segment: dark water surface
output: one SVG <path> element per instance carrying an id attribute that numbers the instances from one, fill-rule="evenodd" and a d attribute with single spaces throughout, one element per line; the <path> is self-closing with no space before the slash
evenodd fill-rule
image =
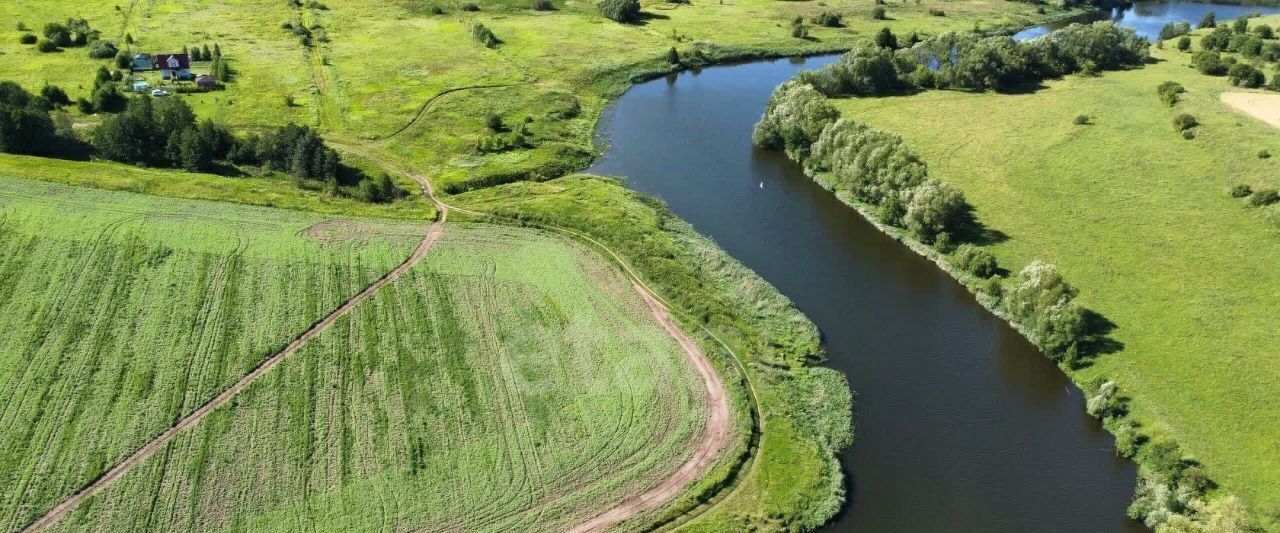
<path id="1" fill-rule="evenodd" d="M 1123 516 L 1135 484 L 1135 467 L 1113 456 L 1111 437 L 1085 414 L 1082 397 L 1055 366 L 1012 329 L 980 307 L 960 285 L 905 246 L 885 236 L 810 180 L 782 154 L 753 149 L 750 132 L 773 88 L 800 70 L 833 61 L 828 57 L 718 67 L 641 84 L 628 91 L 606 115 L 599 134 L 609 150 L 590 172 L 627 177 L 630 188 L 664 198 L 676 213 L 781 290 L 822 329 L 831 366 L 846 373 L 857 395 L 855 446 L 841 458 L 849 478 L 850 505 L 828 529 L 834 531 L 889 532 L 1106 532 L 1142 530 Z"/>
<path id="2" fill-rule="evenodd" d="M 1253 12 L 1264 14 L 1280 13 L 1280 7 L 1270 6 L 1217 5 L 1210 3 L 1182 1 L 1141 1 L 1122 8 L 1116 8 L 1105 12 L 1086 15 L 1072 20 L 1062 21 L 1026 29 L 1014 35 L 1014 39 L 1021 40 L 1037 37 L 1066 26 L 1073 22 L 1090 22 L 1102 20 L 1112 20 L 1123 26 L 1134 28 L 1140 36 L 1145 36 L 1154 41 L 1165 24 L 1186 21 L 1194 28 L 1207 12 L 1213 11 L 1219 25 Z"/>

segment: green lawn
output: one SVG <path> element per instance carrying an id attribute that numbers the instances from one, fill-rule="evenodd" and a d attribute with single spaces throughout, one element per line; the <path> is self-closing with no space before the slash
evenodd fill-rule
<path id="1" fill-rule="evenodd" d="M 59 500 L 84 486 L 126 455 L 238 379 L 332 309 L 403 260 L 422 235 L 423 225 L 358 219 L 338 220 L 318 215 L 207 202 L 165 199 L 0 177 L 0 292 L 5 303 L 0 318 L 0 398 L 0 528 L 12 530 L 28 523 Z"/>
<path id="2" fill-rule="evenodd" d="M 1220 104 L 1218 94 L 1231 88 L 1224 78 L 1205 77 L 1187 66 L 1190 54 L 1153 49 L 1157 63 L 1135 70 L 1052 81 L 1028 95 L 931 91 L 912 96 L 840 100 L 842 113 L 899 135 L 930 164 L 931 175 L 962 188 L 983 223 L 1009 237 L 989 247 L 1005 268 L 1015 271 L 1037 258 L 1060 266 L 1067 280 L 1081 289 L 1079 301 L 1117 324 L 1112 337 L 1125 345 L 1118 353 L 1103 355 L 1076 376 L 1084 381 L 1100 375 L 1115 380 L 1132 401 L 1135 418 L 1152 434 L 1173 436 L 1221 487 L 1239 494 L 1272 528 L 1280 524 L 1280 409 L 1280 304 L 1280 233 L 1276 208 L 1251 208 L 1227 195 L 1231 185 L 1277 186 L 1280 161 L 1256 157 L 1260 150 L 1280 151 L 1280 131 Z M 1180 103 L 1170 110 L 1157 99 L 1155 87 L 1170 79 L 1188 88 Z M 1185 111 L 1201 121 L 1195 140 L 1185 140 L 1171 127 L 1172 116 Z M 1072 119 L 1083 112 L 1093 117 L 1090 125 L 1073 125 Z"/>
<path id="3" fill-rule="evenodd" d="M 564 530 L 672 473 L 681 464 L 701 430 L 705 406 L 701 382 L 672 338 L 656 323 L 627 281 L 592 251 L 528 229 L 453 225 L 425 260 L 223 409 L 76 511 L 58 529 L 76 531 L 247 529 L 255 531 L 441 529 L 462 528 L 471 531 Z"/>

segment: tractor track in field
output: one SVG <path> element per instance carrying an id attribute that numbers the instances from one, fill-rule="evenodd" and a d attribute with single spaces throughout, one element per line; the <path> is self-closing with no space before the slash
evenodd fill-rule
<path id="1" fill-rule="evenodd" d="M 436 205 L 439 212 L 438 219 L 428 227 L 422 239 L 407 259 L 303 332 L 281 350 L 264 361 L 234 384 L 178 421 L 167 430 L 149 441 L 76 493 L 62 500 L 39 518 L 22 530 L 28 532 L 40 531 L 55 523 L 85 499 L 103 490 L 148 458 L 171 443 L 178 435 L 195 426 L 216 409 L 224 405 L 299 349 L 390 283 L 398 279 L 423 259 L 439 240 L 443 232 L 449 208 L 435 197 L 430 184 L 425 178 L 415 174 L 405 174 L 414 178 L 425 195 Z"/>

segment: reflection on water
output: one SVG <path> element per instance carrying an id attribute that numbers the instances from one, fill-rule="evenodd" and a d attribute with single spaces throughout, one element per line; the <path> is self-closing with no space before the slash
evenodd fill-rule
<path id="1" fill-rule="evenodd" d="M 1041 36 L 1075 22 L 1091 22 L 1101 20 L 1111 20 L 1123 26 L 1133 28 L 1139 35 L 1155 40 L 1164 24 L 1186 21 L 1195 26 L 1207 12 L 1214 12 L 1218 21 L 1230 20 L 1252 13 L 1271 14 L 1280 13 L 1280 7 L 1272 6 L 1248 6 L 1179 1 L 1168 2 L 1156 1 L 1143 1 L 1099 13 L 1086 15 L 1073 20 L 1061 21 L 1027 29 L 1015 34 L 1014 39 L 1025 40 Z"/>

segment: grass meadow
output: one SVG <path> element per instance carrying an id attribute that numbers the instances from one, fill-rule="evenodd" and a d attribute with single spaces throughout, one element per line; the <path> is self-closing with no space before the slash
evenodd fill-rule
<path id="1" fill-rule="evenodd" d="M 563 530 L 675 471 L 701 431 L 704 408 L 700 381 L 671 337 L 656 324 L 627 281 L 593 252 L 530 229 L 455 225 L 424 261 L 361 307 L 195 430 L 187 433 L 59 524 L 62 531 L 247 529 L 257 531 L 337 530 L 354 531 L 465 529 L 471 531 Z"/>
<path id="2" fill-rule="evenodd" d="M 594 2 L 555 0 L 555 11 L 538 12 L 523 0 L 483 0 L 477 12 L 463 11 L 455 0 L 398 0 L 382 3 L 345 0 L 324 2 L 328 9 L 290 8 L 284 0 L 136 0 L 116 5 L 80 0 L 53 3 L 35 0 L 16 0 L 0 5 L 0 19 L 15 23 L 0 30 L 0 79 L 13 79 L 34 90 L 48 83 L 64 87 L 73 99 L 88 94 L 96 68 L 110 61 L 89 59 L 83 47 L 46 55 L 18 42 L 17 22 L 38 32 L 44 23 L 82 15 L 108 39 L 135 38 L 134 51 L 165 52 L 192 45 L 218 42 L 235 75 L 225 91 L 176 96 L 189 100 L 199 117 L 212 118 L 239 129 L 252 130 L 293 122 L 317 127 L 329 137 L 371 143 L 431 172 L 439 189 L 453 191 L 519 179 L 556 177 L 583 168 L 593 152 L 592 133 L 599 111 L 635 76 L 657 76 L 674 69 L 663 57 L 674 46 L 691 66 L 730 58 L 839 50 L 887 25 L 898 33 L 1023 26 L 1044 18 L 1033 6 L 994 0 L 888 1 L 888 20 L 871 20 L 871 5 L 851 0 L 835 0 L 826 4 L 749 0 L 687 3 L 646 2 L 642 24 L 617 24 L 598 15 Z M 489 135 L 485 122 L 492 115 L 500 115 L 513 130 L 523 125 L 529 145 L 496 153 L 479 153 L 477 144 Z M 790 21 L 829 10 L 844 14 L 844 28 L 811 26 L 809 39 L 791 38 Z M 280 24 L 298 22 L 324 30 L 327 39 L 307 47 Z M 493 50 L 471 40 L 468 28 L 477 21 L 491 28 L 503 43 Z M 76 123 L 92 124 L 97 119 L 72 112 Z M 930 16 L 929 8 L 944 9 L 946 16 Z M 446 14 L 431 14 L 438 5 Z"/>
<path id="3" fill-rule="evenodd" d="M 1219 102 L 1219 93 L 1235 89 L 1222 77 L 1207 77 L 1188 67 L 1190 54 L 1175 51 L 1172 42 L 1154 53 L 1157 62 L 1140 69 L 1050 81 L 1025 95 L 932 91 L 910 96 L 841 100 L 837 105 L 844 114 L 899 135 L 930 164 L 931 175 L 962 188 L 983 224 L 1008 236 L 988 247 L 1004 267 L 1015 272 L 1035 258 L 1060 266 L 1067 280 L 1081 289 L 1079 301 L 1117 324 L 1111 336 L 1124 347 L 1075 372 L 1081 383 L 1100 375 L 1114 380 L 1131 399 L 1134 415 L 1148 433 L 1173 436 L 1218 484 L 1240 495 L 1272 528 L 1280 524 L 1280 461 L 1266 459 L 1280 457 L 1280 412 L 1273 408 L 1280 397 L 1280 268 L 1280 231 L 1276 207 L 1254 208 L 1228 194 L 1233 184 L 1248 184 L 1256 188 L 1280 185 L 1278 160 L 1258 157 L 1260 150 L 1280 151 L 1277 130 Z M 1187 87 L 1179 103 L 1170 109 L 1157 98 L 1155 86 L 1170 79 Z M 1172 127 L 1172 117 L 1185 111 L 1199 120 L 1195 138 L 1187 141 Z M 1088 125 L 1072 124 L 1080 113 L 1092 117 Z"/>
<path id="4" fill-rule="evenodd" d="M 353 220 L 338 224 L 322 216 L 207 202 L 171 200 L 0 177 L 0 285 L 6 310 L 0 316 L 0 378 L 4 391 L 0 407 L 0 529 L 17 530 L 239 378 L 353 294 L 403 260 L 420 238 L 424 225 Z"/>

